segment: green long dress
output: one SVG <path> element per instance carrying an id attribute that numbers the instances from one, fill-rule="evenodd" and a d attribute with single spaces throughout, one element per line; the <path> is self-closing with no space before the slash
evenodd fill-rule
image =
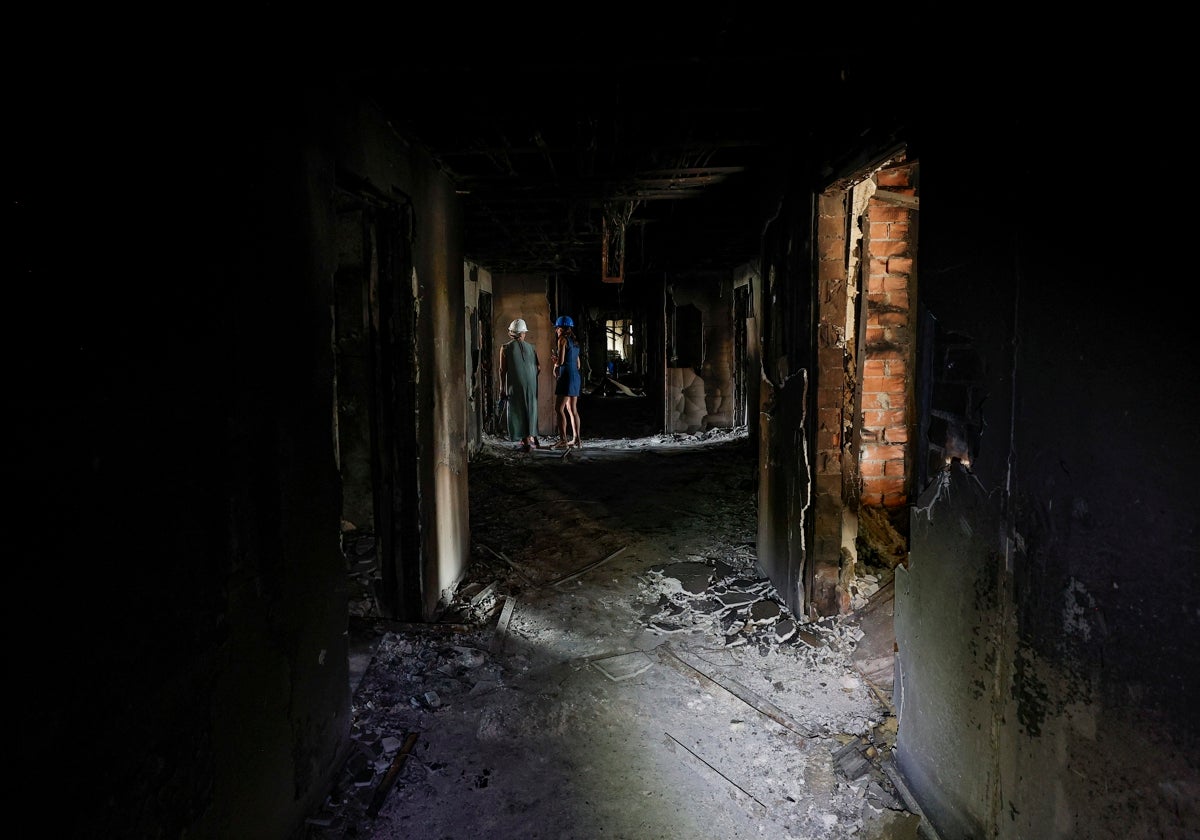
<path id="1" fill-rule="evenodd" d="M 509 440 L 519 441 L 529 436 L 538 436 L 538 363 L 536 349 L 527 342 L 515 339 L 503 345 L 502 351 L 505 355 L 507 386 L 507 409 Z"/>

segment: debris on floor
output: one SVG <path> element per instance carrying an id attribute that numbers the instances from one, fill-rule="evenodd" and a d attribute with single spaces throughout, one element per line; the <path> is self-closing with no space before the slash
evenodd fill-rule
<path id="1" fill-rule="evenodd" d="M 602 442 L 580 451 L 578 460 L 515 464 L 507 450 L 479 466 L 472 477 L 472 564 L 438 623 L 369 622 L 379 630 L 352 701 L 352 749 L 324 806 L 308 820 L 306 840 L 536 836 L 547 838 L 721 838 L 776 836 L 782 840 L 916 837 L 916 833 L 879 834 L 885 826 L 915 827 L 888 773 L 897 724 L 890 706 L 855 667 L 854 655 L 864 636 L 853 615 L 810 622 L 791 614 L 772 584 L 757 571 L 752 488 L 745 480 L 746 463 L 729 450 L 657 459 L 634 447 L 605 451 Z M 652 482 L 694 518 L 680 526 L 622 489 L 629 482 Z M 343 546 L 353 574 L 359 541 L 346 539 Z"/>

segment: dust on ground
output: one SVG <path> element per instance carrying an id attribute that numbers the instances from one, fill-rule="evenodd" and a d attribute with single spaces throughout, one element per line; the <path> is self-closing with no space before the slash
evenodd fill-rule
<path id="1" fill-rule="evenodd" d="M 353 698 L 353 752 L 325 807 L 309 820 L 307 838 L 546 838 L 648 840 L 768 837 L 786 840 L 916 838 L 919 818 L 907 809 L 889 764 L 897 724 L 887 696 L 854 665 L 855 650 L 864 636 L 853 616 L 810 622 L 791 614 L 756 565 L 756 460 L 744 430 L 637 438 L 590 438 L 580 450 L 517 452 L 514 443 L 489 436 L 470 464 L 471 565 L 444 617 L 435 625 L 403 625 L 358 615 L 354 628 L 373 635 L 369 660 Z M 864 600 L 877 586 L 869 577 L 856 597 Z"/>

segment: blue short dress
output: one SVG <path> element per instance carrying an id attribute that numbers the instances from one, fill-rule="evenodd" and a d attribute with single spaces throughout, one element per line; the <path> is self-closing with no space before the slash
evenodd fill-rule
<path id="1" fill-rule="evenodd" d="M 559 371 L 555 386 L 555 395 L 560 396 L 568 396 L 577 397 L 581 395 L 582 379 L 579 368 L 579 361 L 580 347 L 573 339 L 568 338 L 563 358 L 560 362 Z"/>

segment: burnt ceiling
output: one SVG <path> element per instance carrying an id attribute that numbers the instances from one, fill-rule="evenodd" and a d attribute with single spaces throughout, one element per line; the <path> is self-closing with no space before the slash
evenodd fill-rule
<path id="1" fill-rule="evenodd" d="M 664 25 L 661 38 L 629 41 L 630 29 L 580 19 L 571 37 L 530 32 L 503 37 L 481 30 L 396 56 L 367 77 L 372 96 L 399 134 L 427 149 L 455 184 L 465 203 L 467 258 L 495 272 L 542 272 L 594 280 L 731 268 L 757 256 L 764 217 L 787 176 L 785 162 L 814 139 L 814 128 L 840 124 L 838 115 L 863 110 L 850 94 L 858 65 L 853 53 L 805 48 L 782 34 L 717 22 Z"/>

